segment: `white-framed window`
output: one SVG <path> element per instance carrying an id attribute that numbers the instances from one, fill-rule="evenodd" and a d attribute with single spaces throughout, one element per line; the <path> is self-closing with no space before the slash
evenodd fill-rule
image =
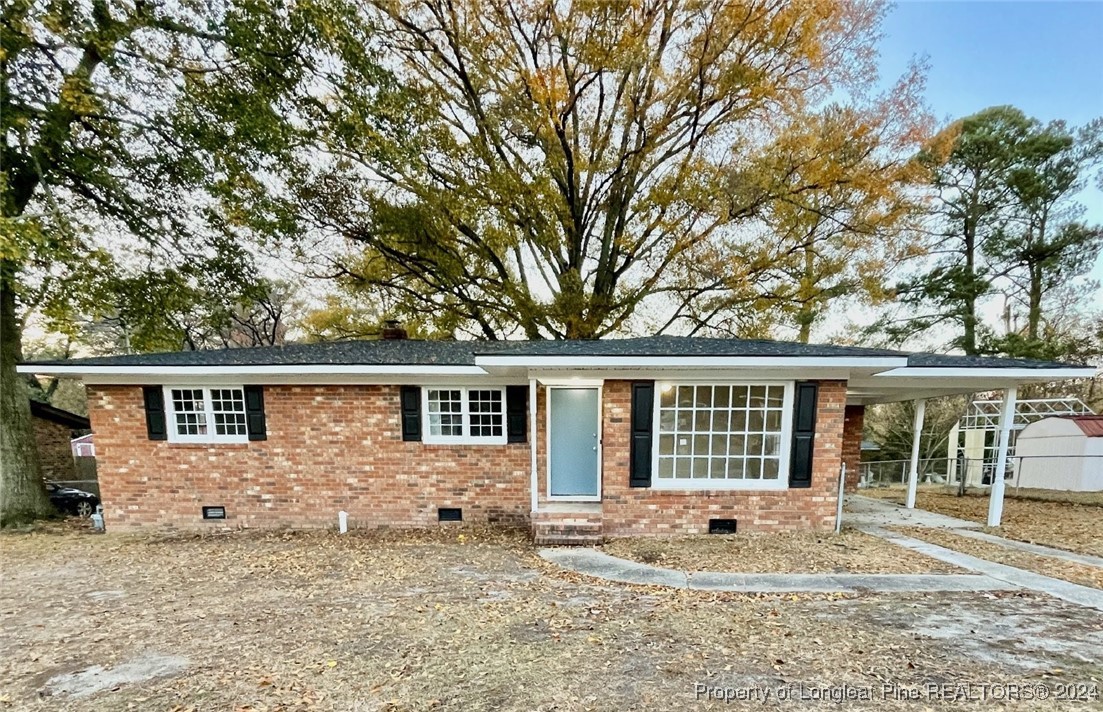
<path id="1" fill-rule="evenodd" d="M 653 486 L 657 488 L 688 489 L 783 489 L 787 487 L 793 401 L 793 382 L 770 383 L 657 383 L 658 397 L 654 415 L 654 437 Z"/>
<path id="2" fill-rule="evenodd" d="M 239 386 L 205 387 L 168 386 L 164 387 L 167 425 L 170 442 L 248 442 L 244 389 Z"/>
<path id="3" fill-rule="evenodd" d="M 469 387 L 429 387 L 422 388 L 425 427 L 424 442 L 437 443 L 504 444 L 507 440 L 505 421 L 505 393 L 503 388 Z"/>

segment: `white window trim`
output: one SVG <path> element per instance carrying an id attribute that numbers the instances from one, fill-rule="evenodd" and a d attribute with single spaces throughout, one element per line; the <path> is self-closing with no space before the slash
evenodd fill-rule
<path id="1" fill-rule="evenodd" d="M 422 442 L 426 444 L 459 445 L 503 445 L 508 443 L 508 433 L 506 391 L 505 387 L 474 385 L 470 386 L 450 385 L 421 386 Z M 429 417 L 429 390 L 461 391 L 461 420 L 463 435 L 457 436 L 433 435 L 430 428 Z M 501 395 L 502 434 L 498 436 L 470 436 L 471 428 L 469 394 L 472 390 L 498 391 Z"/>
<path id="2" fill-rule="evenodd" d="M 651 489 L 666 490 L 712 490 L 777 491 L 789 489 L 789 467 L 792 445 L 792 428 L 795 387 L 795 381 L 770 381 L 766 380 L 748 381 L 719 380 L 707 382 L 664 381 L 655 383 L 652 431 L 652 466 Z M 678 478 L 664 479 L 659 477 L 660 421 L 660 404 L 663 387 L 692 386 L 773 386 L 784 385 L 782 412 L 781 449 L 779 460 L 779 475 L 777 480 L 755 479 L 696 479 Z"/>
<path id="3" fill-rule="evenodd" d="M 246 411 L 246 433 L 242 435 L 219 435 L 215 433 L 215 425 L 211 394 L 211 390 L 227 389 L 244 390 L 242 385 L 219 384 L 202 386 L 198 385 L 163 385 L 163 395 L 168 443 L 200 443 L 235 444 L 248 443 L 248 416 Z M 206 435 L 182 435 L 178 433 L 172 396 L 172 390 L 199 390 L 203 391 L 204 410 L 208 431 Z"/>

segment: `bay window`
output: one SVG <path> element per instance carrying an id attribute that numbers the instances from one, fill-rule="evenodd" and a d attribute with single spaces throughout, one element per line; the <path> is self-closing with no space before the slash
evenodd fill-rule
<path id="1" fill-rule="evenodd" d="M 655 487 L 692 489 L 735 488 L 758 489 L 783 488 L 787 486 L 792 414 L 793 390 L 791 383 L 693 384 L 657 383 L 658 397 L 655 412 Z"/>

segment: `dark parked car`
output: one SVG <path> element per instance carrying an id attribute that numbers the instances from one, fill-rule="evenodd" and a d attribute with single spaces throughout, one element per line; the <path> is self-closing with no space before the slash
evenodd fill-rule
<path id="1" fill-rule="evenodd" d="M 79 489 L 64 487 L 52 482 L 47 482 L 46 487 L 50 501 L 59 511 L 76 515 L 83 518 L 89 517 L 95 510 L 100 501 L 96 495 Z"/>

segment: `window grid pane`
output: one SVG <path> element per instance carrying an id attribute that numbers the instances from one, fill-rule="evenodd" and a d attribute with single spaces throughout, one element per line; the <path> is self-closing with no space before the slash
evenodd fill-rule
<path id="1" fill-rule="evenodd" d="M 785 385 L 668 385 L 660 390 L 658 421 L 658 479 L 764 480 L 777 481 L 781 477 L 782 433 Z"/>
<path id="2" fill-rule="evenodd" d="M 205 436 L 208 432 L 203 389 L 171 389 L 171 396 L 174 425 L 178 436 Z"/>
<path id="3" fill-rule="evenodd" d="M 462 437 L 463 433 L 462 397 L 460 390 L 428 390 L 428 413 L 429 431 L 431 435 L 447 437 Z"/>
<path id="4" fill-rule="evenodd" d="M 500 437 L 503 433 L 503 415 L 502 392 L 498 390 L 469 390 L 468 399 L 471 437 Z"/>
<path id="5" fill-rule="evenodd" d="M 242 389 L 213 389 L 210 391 L 211 397 L 211 408 L 216 435 L 240 436 L 247 435 L 246 418 L 243 391 Z"/>

